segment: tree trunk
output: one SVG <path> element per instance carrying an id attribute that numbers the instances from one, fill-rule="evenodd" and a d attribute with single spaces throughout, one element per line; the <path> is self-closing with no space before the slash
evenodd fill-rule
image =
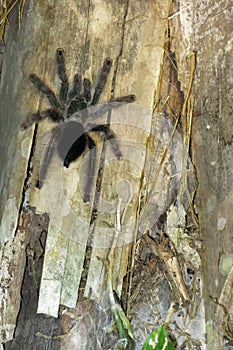
<path id="1" fill-rule="evenodd" d="M 194 18 L 196 26 L 195 43 L 198 54 L 198 67 L 195 88 L 196 102 L 194 124 L 194 134 L 193 138 L 197 171 L 199 182 L 198 200 L 199 206 L 200 230 L 204 243 L 203 257 L 204 281 L 204 290 L 206 318 L 206 327 L 208 343 L 207 349 L 222 349 L 224 343 L 229 343 L 229 339 L 232 339 L 232 288 L 233 283 L 232 270 L 232 240 L 231 229 L 233 224 L 232 219 L 232 185 L 233 181 L 232 162 L 232 91 L 233 78 L 229 71 L 233 63 L 232 52 L 232 38 L 230 33 L 233 29 L 232 20 L 232 3 L 228 1 L 220 1 L 217 5 L 213 0 L 204 5 L 201 5 Z"/>
<path id="2" fill-rule="evenodd" d="M 230 52 L 232 48 L 230 15 L 233 8 L 226 2 L 215 3 L 156 1 L 66 1 L 62 0 L 43 2 L 28 0 L 24 6 L 22 19 L 19 27 L 17 6 L 9 15 L 10 26 L 5 32 L 5 48 L 1 81 L 1 190 L 2 198 L 0 206 L 1 224 L 1 341 L 5 350 L 20 349 L 113 349 L 119 340 L 118 332 L 111 330 L 112 311 L 120 298 L 135 335 L 136 349 L 140 349 L 149 333 L 163 323 L 176 349 L 223 349 L 224 343 L 229 345 L 232 331 L 232 308 L 231 198 L 231 109 L 232 79 L 228 72 L 232 59 Z M 39 193 L 34 191 L 40 168 L 43 151 L 54 125 L 51 121 L 44 120 L 24 131 L 19 128 L 27 115 L 49 108 L 48 101 L 27 78 L 33 72 L 58 94 L 61 83 L 58 78 L 55 55 L 57 47 L 65 50 L 66 72 L 71 85 L 74 74 L 80 73 L 94 82 L 105 57 L 112 57 L 113 64 L 99 103 L 124 95 L 136 94 L 136 102 L 112 110 L 105 117 L 116 135 L 125 160 L 117 160 L 108 141 L 103 144 L 98 136 L 91 134 L 97 144 L 95 176 L 91 190 L 90 206 L 83 206 L 83 196 L 88 168 L 88 151 L 65 170 L 55 154 L 49 167 L 44 186 Z M 128 332 L 128 348 L 133 348 Z"/>

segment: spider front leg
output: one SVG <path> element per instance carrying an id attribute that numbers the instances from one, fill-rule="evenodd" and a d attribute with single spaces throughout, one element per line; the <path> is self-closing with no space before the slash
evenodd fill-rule
<path id="1" fill-rule="evenodd" d="M 99 73 L 97 78 L 97 82 L 94 93 L 93 98 L 91 102 L 91 105 L 95 105 L 98 104 L 100 97 L 101 94 L 106 83 L 110 70 L 112 66 L 112 59 L 108 57 L 109 58 L 106 58 L 103 64 L 102 68 Z"/>
<path id="2" fill-rule="evenodd" d="M 64 102 L 67 99 L 67 95 L 69 87 L 68 79 L 66 74 L 65 63 L 64 53 L 64 49 L 60 48 L 58 48 L 56 52 L 56 58 L 58 67 L 58 71 L 59 77 L 61 81 L 60 96 L 59 94 L 60 101 Z"/>
<path id="3" fill-rule="evenodd" d="M 60 109 L 61 107 L 61 106 L 56 97 L 53 91 L 35 74 L 33 73 L 31 74 L 30 74 L 29 78 L 33 84 L 37 87 L 39 91 L 43 92 L 47 97 L 51 105 L 56 109 Z"/>
<path id="4" fill-rule="evenodd" d="M 76 74 L 73 79 L 73 86 L 72 88 L 68 94 L 68 98 L 71 100 L 72 98 L 77 97 L 80 95 L 81 91 L 81 87 L 82 79 L 81 74 Z"/>
<path id="5" fill-rule="evenodd" d="M 26 117 L 21 124 L 21 129 L 24 130 L 28 129 L 30 126 L 43 120 L 46 118 L 48 118 L 53 121 L 58 123 L 59 122 L 63 120 L 64 120 L 62 112 L 58 110 L 54 109 L 49 109 L 42 111 L 31 114 Z"/>

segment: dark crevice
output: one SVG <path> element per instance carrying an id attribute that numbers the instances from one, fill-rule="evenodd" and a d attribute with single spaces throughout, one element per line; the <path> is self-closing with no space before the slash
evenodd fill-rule
<path id="1" fill-rule="evenodd" d="M 88 272 L 91 258 L 92 251 L 92 247 L 87 243 L 87 244 L 84 261 L 83 266 L 82 274 L 81 276 L 79 290 L 77 303 L 83 300 L 84 293 L 85 289 Z M 81 69 L 82 75 L 85 71 L 84 63 L 88 61 L 89 52 L 88 51 L 89 47 L 88 36 L 89 29 L 90 15 L 90 9 L 91 5 L 89 0 L 87 10 L 87 22 L 85 34 L 85 39 L 84 52 L 83 59 L 81 63 Z M 94 218 L 94 211 L 92 208 L 92 212 L 90 222 L 90 226 Z M 90 231 L 89 229 L 88 238 L 88 243 L 89 241 Z"/>
<path id="2" fill-rule="evenodd" d="M 85 290 L 88 273 L 89 268 L 90 264 L 91 257 L 92 251 L 92 247 L 88 246 L 87 246 L 86 250 L 85 255 L 83 266 L 83 268 L 81 276 L 79 290 L 77 303 L 80 302 L 82 302 L 84 298 L 84 292 Z"/>
<path id="3" fill-rule="evenodd" d="M 49 216 L 46 214 L 36 214 L 36 209 L 30 206 L 28 209 L 29 220 L 27 228 L 27 233 L 25 245 L 26 263 L 21 288 L 21 303 L 19 312 L 17 317 L 16 326 L 13 339 L 9 341 L 5 344 L 5 350 L 32 349 L 53 349 L 57 348 L 56 341 L 45 337 L 36 336 L 39 333 L 46 335 L 44 336 L 60 333 L 60 320 L 54 318 L 39 314 L 37 312 L 39 293 L 43 264 L 47 235 L 49 223 Z M 50 346 L 51 341 L 54 344 L 54 346 Z"/>
<path id="4" fill-rule="evenodd" d="M 123 19 L 122 29 L 121 42 L 120 51 L 116 59 L 115 67 L 113 75 L 112 84 L 112 99 L 114 96 L 116 82 L 116 80 L 118 69 L 120 57 L 122 56 L 124 45 L 125 30 L 126 20 L 128 13 L 129 4 L 129 0 L 127 0 L 126 5 L 125 13 Z"/>
<path id="5" fill-rule="evenodd" d="M 89 46 L 88 35 L 89 31 L 90 15 L 90 9 L 91 5 L 89 0 L 88 2 L 87 13 L 87 22 L 85 32 L 85 41 L 83 53 L 83 58 L 81 62 L 81 74 L 84 74 L 86 69 L 85 65 L 88 61 L 89 55 Z"/>
<path id="6" fill-rule="evenodd" d="M 100 196 L 102 181 L 103 172 L 105 161 L 106 149 L 106 145 L 104 142 L 101 154 L 98 173 L 96 183 L 96 190 L 93 205 L 93 207 L 91 219 L 91 223 L 95 222 L 96 214 L 98 211 L 98 205 Z M 113 73 L 112 88 L 112 98 L 114 97 L 114 93 L 116 81 L 116 78 L 119 64 L 119 60 L 122 55 L 123 51 L 124 41 L 125 27 L 127 15 L 128 13 L 129 1 L 127 1 L 126 4 L 125 15 L 124 13 L 122 29 L 121 42 L 120 51 L 116 59 L 116 61 L 115 68 Z M 109 124 L 110 126 L 111 118 L 111 111 L 109 111 L 107 120 L 107 124 Z"/>
<path id="7" fill-rule="evenodd" d="M 125 13 L 124 14 L 122 27 L 121 44 L 119 53 L 116 59 L 115 67 L 113 75 L 112 84 L 112 88 L 111 93 L 112 91 L 111 97 L 114 98 L 115 89 L 119 64 L 120 59 L 123 53 L 124 46 L 125 30 L 126 21 L 128 13 L 129 5 L 129 0 L 127 0 L 126 3 Z M 125 277 L 123 282 L 122 297 L 124 301 L 124 306 L 126 311 L 127 309 L 127 300 L 129 296 L 128 291 L 129 293 L 131 274 L 127 273 Z M 107 121 L 110 125 L 111 119 L 111 112 L 109 112 L 108 115 Z M 128 261 L 130 263 L 132 255 L 132 251 L 133 247 L 130 248 L 132 248 L 130 254 L 129 252 Z"/>
<path id="8" fill-rule="evenodd" d="M 31 183 L 32 171 L 33 168 L 32 163 L 33 158 L 36 145 L 36 140 L 38 128 L 38 125 L 35 125 L 35 127 L 32 140 L 31 148 L 28 160 L 28 163 L 26 172 L 26 176 L 24 182 L 21 202 L 19 210 L 19 214 L 21 214 L 24 208 L 27 204 L 26 202 L 27 192 L 30 187 Z"/>
<path id="9" fill-rule="evenodd" d="M 29 156 L 28 160 L 28 164 L 26 172 L 26 176 L 24 182 L 22 194 L 22 198 L 19 210 L 19 214 L 22 213 L 23 209 L 27 206 L 26 196 L 27 198 L 28 191 L 31 185 L 31 181 L 33 169 L 33 158 L 36 146 L 36 141 L 38 130 L 38 124 L 35 124 L 34 130 L 31 147 Z M 50 34 L 49 36 L 49 33 L 48 36 L 45 41 L 45 49 L 46 55 L 47 57 Z M 39 100 L 39 104 L 38 113 L 40 110 L 43 96 L 44 95 L 40 94 Z M 45 66 L 47 61 L 45 58 L 45 62 L 43 74 L 43 78 L 44 80 L 45 70 Z"/>
<path id="10" fill-rule="evenodd" d="M 29 156 L 28 160 L 28 164 L 26 172 L 26 176 L 24 182 L 21 202 L 19 210 L 19 214 L 21 214 L 23 210 L 27 205 L 28 204 L 26 199 L 29 192 L 29 188 L 31 187 L 31 181 L 33 169 L 33 158 L 36 146 L 36 141 L 38 130 L 38 124 L 35 124 L 34 130 L 31 147 Z M 44 42 L 45 43 L 45 47 L 46 57 L 47 59 L 48 48 L 50 40 L 50 34 L 49 32 Z M 41 103 L 44 94 L 40 94 L 39 101 L 39 105 L 38 112 L 40 111 Z M 43 76 L 43 80 L 44 80 L 45 72 L 45 67 L 47 60 L 46 58 L 44 62 Z M 50 21 L 53 19 L 53 23 L 55 18 L 51 16 Z M 52 7 L 50 7 L 50 11 L 52 11 Z"/>

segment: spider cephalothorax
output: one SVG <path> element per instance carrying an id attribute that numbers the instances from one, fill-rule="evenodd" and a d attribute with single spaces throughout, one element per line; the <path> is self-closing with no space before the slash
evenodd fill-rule
<path id="1" fill-rule="evenodd" d="M 135 101 L 135 95 L 130 95 L 112 99 L 107 103 L 100 105 L 98 103 L 112 65 L 112 58 L 106 58 L 97 76 L 96 81 L 92 84 L 90 80 L 86 78 L 83 79 L 79 73 L 74 76 L 72 89 L 69 90 L 69 84 L 65 68 L 64 49 L 58 48 L 56 52 L 56 58 L 61 86 L 58 100 L 53 91 L 35 74 L 30 75 L 30 80 L 40 91 L 46 95 L 52 107 L 43 111 L 39 111 L 26 117 L 20 126 L 24 130 L 33 124 L 47 118 L 58 124 L 53 130 L 43 158 L 38 180 L 35 189 L 38 190 L 42 187 L 46 176 L 47 170 L 56 148 L 59 156 L 62 160 L 64 167 L 68 168 L 70 163 L 75 160 L 82 154 L 86 147 L 92 150 L 89 163 L 87 178 L 87 182 L 84 195 L 84 202 L 89 205 L 90 197 L 90 188 L 95 166 L 95 143 L 88 133 L 90 131 L 103 132 L 106 140 L 115 139 L 115 135 L 111 129 L 109 124 L 100 125 L 92 122 L 98 117 L 110 110 L 124 103 L 130 103 Z M 113 152 L 119 160 L 124 159 L 116 141 L 111 144 Z"/>

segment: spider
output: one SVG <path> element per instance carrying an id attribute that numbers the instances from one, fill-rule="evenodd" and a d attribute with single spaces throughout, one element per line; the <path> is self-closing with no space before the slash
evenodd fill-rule
<path id="1" fill-rule="evenodd" d="M 79 74 L 74 75 L 72 88 L 69 91 L 69 84 L 66 72 L 65 61 L 65 53 L 63 48 L 56 49 L 56 60 L 58 69 L 58 73 L 61 83 L 59 97 L 58 99 L 52 89 L 48 86 L 34 73 L 30 74 L 29 79 L 38 89 L 41 92 L 47 96 L 49 102 L 52 107 L 45 110 L 28 115 L 21 124 L 21 129 L 25 130 L 35 123 L 37 123 L 47 118 L 58 125 L 53 129 L 43 157 L 38 179 L 35 186 L 35 190 L 39 191 L 43 186 L 48 168 L 54 153 L 56 149 L 64 167 L 68 168 L 71 162 L 75 161 L 84 151 L 87 148 L 92 151 L 90 155 L 87 178 L 87 182 L 85 186 L 83 200 L 87 206 L 90 202 L 90 189 L 92 182 L 95 167 L 96 145 L 94 141 L 89 134 L 89 131 L 103 133 L 105 140 L 111 140 L 115 139 L 115 135 L 108 124 L 99 125 L 91 122 L 96 118 L 104 114 L 114 108 L 126 103 L 132 103 L 136 99 L 135 95 L 128 95 L 112 99 L 108 102 L 98 106 L 99 100 L 107 80 L 112 64 L 112 59 L 109 57 L 105 59 L 95 82 L 91 83 L 90 79 L 84 78 Z M 122 160 L 123 157 L 116 140 L 110 143 L 113 152 L 118 160 Z"/>

